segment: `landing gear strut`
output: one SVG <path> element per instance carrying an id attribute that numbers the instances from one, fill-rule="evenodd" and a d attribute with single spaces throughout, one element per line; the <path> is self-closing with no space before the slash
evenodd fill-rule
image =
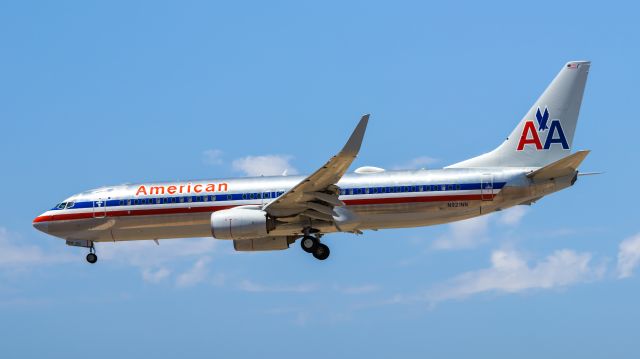
<path id="1" fill-rule="evenodd" d="M 320 260 L 324 260 L 329 257 L 330 251 L 328 246 L 320 242 L 320 233 L 315 236 L 309 234 L 313 231 L 309 228 L 305 228 L 304 232 L 304 236 L 301 241 L 301 246 L 304 251 L 313 255 L 316 259 Z"/>
<path id="2" fill-rule="evenodd" d="M 86 258 L 87 262 L 88 262 L 92 264 L 96 263 L 98 259 L 97 255 L 95 253 L 95 248 L 92 241 L 91 246 L 92 247 L 89 247 L 90 252 L 87 254 Z"/>

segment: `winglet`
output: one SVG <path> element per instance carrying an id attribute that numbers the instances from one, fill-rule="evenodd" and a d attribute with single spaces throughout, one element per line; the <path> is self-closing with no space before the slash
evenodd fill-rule
<path id="1" fill-rule="evenodd" d="M 534 179 L 547 179 L 560 177 L 576 173 L 578 167 L 590 152 L 589 150 L 582 150 L 563 158 L 544 167 L 538 169 L 528 174 L 527 177 Z"/>
<path id="2" fill-rule="evenodd" d="M 361 119 L 351 135 L 349 139 L 343 148 L 340 152 L 340 154 L 345 155 L 350 155 L 355 157 L 358 153 L 360 149 L 369 119 L 370 114 L 365 114 Z"/>

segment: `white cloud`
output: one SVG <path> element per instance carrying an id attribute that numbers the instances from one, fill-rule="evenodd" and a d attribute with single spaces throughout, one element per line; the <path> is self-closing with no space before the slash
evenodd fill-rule
<path id="1" fill-rule="evenodd" d="M 495 225 L 510 227 L 515 227 L 519 225 L 522 219 L 526 214 L 528 209 L 522 206 L 515 206 L 500 212 L 490 214 L 452 223 L 448 225 L 448 231 L 434 240 L 431 244 L 431 249 L 440 250 L 472 249 L 490 240 L 490 229 L 494 229 Z"/>
<path id="2" fill-rule="evenodd" d="M 288 285 L 268 285 L 260 284 L 253 282 L 249 280 L 243 280 L 238 284 L 237 288 L 243 291 L 256 293 L 273 292 L 305 293 L 316 291 L 318 289 L 316 285 L 312 284 Z"/>
<path id="3" fill-rule="evenodd" d="M 22 245 L 15 243 L 15 237 L 10 236 L 6 228 L 0 227 L 0 267 L 9 268 L 23 268 L 46 264 L 50 264 L 68 262 L 75 260 L 70 254 L 62 253 L 46 253 L 40 246 L 32 245 Z M 60 245 L 64 246 L 64 242 L 57 240 Z M 54 239 L 46 239 L 49 240 L 56 240 Z"/>
<path id="4" fill-rule="evenodd" d="M 593 266 L 591 262 L 593 256 L 589 253 L 578 253 L 571 250 L 565 249 L 556 251 L 534 265 L 529 265 L 520 253 L 512 250 L 497 250 L 492 253 L 491 264 L 489 268 L 464 273 L 448 281 L 442 285 L 427 293 L 426 299 L 433 303 L 450 299 L 458 299 L 485 292 L 515 293 L 533 289 L 548 289 L 563 287 L 582 282 L 587 282 L 599 279 L 603 276 L 605 269 L 604 265 Z"/>
<path id="5" fill-rule="evenodd" d="M 340 291 L 345 294 L 352 295 L 356 295 L 370 293 L 380 290 L 379 286 L 371 284 L 364 284 L 366 285 L 355 286 L 343 287 L 339 288 Z"/>
<path id="6" fill-rule="evenodd" d="M 498 222 L 503 225 L 510 226 L 515 226 L 519 225 L 522 219 L 527 212 L 528 208 L 524 206 L 515 206 L 505 210 L 501 212 L 498 218 Z"/>
<path id="7" fill-rule="evenodd" d="M 626 239 L 620 243 L 618 254 L 617 269 L 619 278 L 626 278 L 632 276 L 634 270 L 640 263 L 640 233 L 636 234 L 636 235 Z"/>
<path id="8" fill-rule="evenodd" d="M 439 162 L 439 159 L 434 158 L 427 156 L 421 156 L 412 159 L 402 164 L 393 167 L 393 169 L 399 170 L 404 169 L 411 169 L 426 168 L 434 164 Z"/>
<path id="9" fill-rule="evenodd" d="M 100 243 L 96 243 L 98 256 L 102 259 L 108 260 L 112 262 L 119 262 L 143 268 L 157 268 L 164 264 L 176 261 L 180 259 L 187 259 L 210 254 L 214 251 L 217 244 L 216 240 L 211 238 L 189 238 L 185 239 L 174 239 L 160 240 L 158 246 L 152 241 L 131 241 Z"/>
<path id="10" fill-rule="evenodd" d="M 467 249 L 475 247 L 482 243 L 486 242 L 488 238 L 487 234 L 489 226 L 490 216 L 481 216 L 449 224 L 449 230 L 443 235 L 434 240 L 431 245 L 431 249 L 442 250 Z"/>
<path id="11" fill-rule="evenodd" d="M 223 153 L 221 150 L 217 149 L 210 149 L 203 151 L 202 156 L 203 154 L 203 162 L 208 165 L 219 165 L 223 163 L 222 155 Z"/>
<path id="12" fill-rule="evenodd" d="M 189 238 L 187 239 L 174 239 L 160 240 L 158 245 L 151 241 L 135 241 L 100 243 L 96 244 L 97 248 L 97 253 L 100 259 L 112 263 L 118 263 L 140 268 L 143 280 L 152 283 L 158 283 L 169 277 L 175 270 L 171 268 L 182 265 L 186 262 L 206 258 L 215 251 L 217 244 L 216 239 L 206 238 Z M 181 282 L 189 282 L 186 278 Z"/>
<path id="13" fill-rule="evenodd" d="M 272 175 L 282 175 L 286 170 L 288 174 L 298 174 L 297 170 L 288 162 L 292 159 L 292 156 L 284 155 L 265 155 L 261 156 L 249 156 L 234 160 L 232 166 L 234 170 L 243 172 L 246 176 L 258 176 L 263 175 L 267 176 Z"/>
<path id="14" fill-rule="evenodd" d="M 163 267 L 156 270 L 148 269 L 143 269 L 142 273 L 142 277 L 144 281 L 151 283 L 158 283 L 168 277 L 171 273 L 172 272 L 168 269 Z"/>
<path id="15" fill-rule="evenodd" d="M 297 308 L 291 307 L 277 307 L 279 308 L 274 308 L 266 310 L 265 313 L 268 314 L 280 316 L 293 316 L 293 324 L 300 326 L 305 326 L 309 321 L 311 316 L 308 310 L 304 309 Z"/>
<path id="16" fill-rule="evenodd" d="M 207 275 L 207 264 L 209 260 L 208 256 L 200 259 L 194 264 L 192 268 L 178 276 L 176 280 L 176 285 L 180 287 L 186 287 L 193 286 L 205 280 Z"/>

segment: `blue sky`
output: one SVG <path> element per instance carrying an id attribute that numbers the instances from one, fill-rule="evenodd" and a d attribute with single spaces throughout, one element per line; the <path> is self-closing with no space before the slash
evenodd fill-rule
<path id="1" fill-rule="evenodd" d="M 575 2 L 492 3 L 360 2 L 89 2 L 85 1 L 23 2 L 0 3 L 0 64 L 1 192 L 5 206 L 0 207 L 0 356 L 5 357 L 78 357 L 89 352 L 96 358 L 151 356 L 159 358 L 219 356 L 340 357 L 515 357 L 637 358 L 640 287 L 640 225 L 637 220 L 637 196 L 626 184 L 639 177 L 636 110 L 640 77 L 636 60 L 640 54 L 636 3 L 611 1 L 598 5 Z M 525 207 L 453 225 L 326 236 L 333 253 L 327 262 L 318 262 L 297 248 L 275 253 L 234 253 L 231 244 L 210 238 L 100 245 L 98 265 L 84 263 L 84 252 L 34 230 L 30 222 L 38 214 L 73 193 L 103 185 L 152 180 L 240 176 L 254 172 L 306 172 L 314 170 L 339 149 L 363 112 L 373 114 L 363 148 L 353 167 L 371 165 L 387 168 L 440 167 L 492 149 L 506 136 L 567 60 L 593 60 L 574 147 L 594 150 L 582 166 L 585 171 L 606 171 L 604 175 L 579 179 L 575 187 Z"/>

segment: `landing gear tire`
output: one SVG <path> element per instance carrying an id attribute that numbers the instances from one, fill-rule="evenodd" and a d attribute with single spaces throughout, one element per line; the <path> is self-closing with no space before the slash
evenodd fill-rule
<path id="1" fill-rule="evenodd" d="M 313 255 L 316 259 L 320 260 L 324 260 L 328 258 L 330 254 L 330 250 L 329 247 L 324 244 L 320 243 L 319 243 L 313 253 Z"/>
<path id="2" fill-rule="evenodd" d="M 96 263 L 98 259 L 97 255 L 94 253 L 88 253 L 86 257 L 87 262 L 91 263 L 92 264 Z"/>
<path id="3" fill-rule="evenodd" d="M 304 236 L 301 241 L 301 246 L 304 251 L 308 253 L 314 253 L 316 249 L 320 243 L 319 241 L 316 237 L 312 236 Z"/>

